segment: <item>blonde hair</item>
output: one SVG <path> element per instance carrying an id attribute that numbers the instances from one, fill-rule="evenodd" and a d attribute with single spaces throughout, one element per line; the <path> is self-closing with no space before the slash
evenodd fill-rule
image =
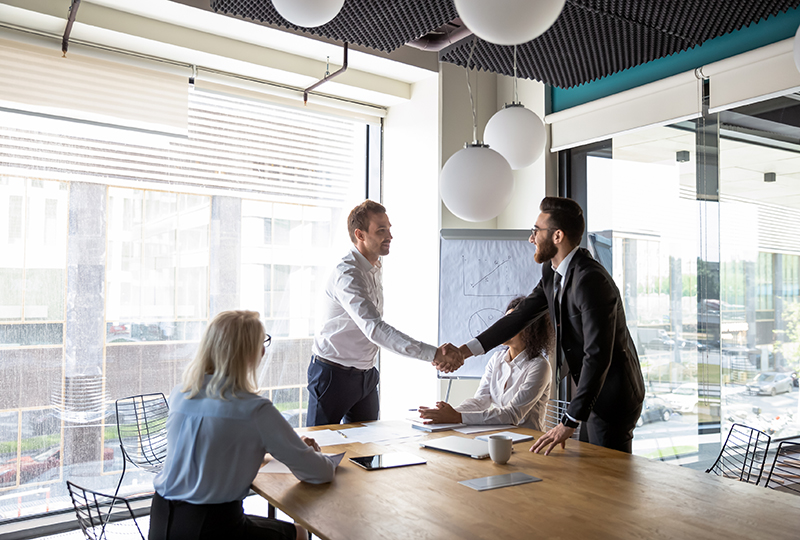
<path id="1" fill-rule="evenodd" d="M 237 392 L 255 393 L 257 389 L 256 376 L 256 367 L 258 366 L 265 333 L 257 312 L 237 310 L 221 312 L 211 322 L 202 336 L 196 355 L 183 374 L 183 392 L 189 392 L 188 399 L 195 397 L 204 386 L 206 374 L 212 375 L 206 390 L 206 395 L 212 398 L 225 399 L 225 394 L 228 390 L 234 398 Z"/>

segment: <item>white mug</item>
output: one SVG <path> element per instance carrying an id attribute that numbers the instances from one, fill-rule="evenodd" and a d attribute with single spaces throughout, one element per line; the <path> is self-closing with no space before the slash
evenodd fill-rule
<path id="1" fill-rule="evenodd" d="M 498 464 L 506 464 L 510 458 L 512 452 L 513 442 L 510 437 L 503 435 L 491 435 L 489 438 L 489 453 L 491 460 Z"/>

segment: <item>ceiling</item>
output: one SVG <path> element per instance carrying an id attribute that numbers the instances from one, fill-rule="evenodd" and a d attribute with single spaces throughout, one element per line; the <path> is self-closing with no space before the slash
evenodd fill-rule
<path id="1" fill-rule="evenodd" d="M 568 0 L 560 17 L 549 30 L 537 38 L 517 47 L 517 73 L 519 77 L 536 80 L 561 88 L 569 88 L 700 45 L 706 41 L 742 28 L 767 17 L 800 6 L 800 0 Z M 457 33 L 460 22 L 452 0 L 346 0 L 341 11 L 331 22 L 316 28 L 300 28 L 283 19 L 275 10 L 270 0 L 209 0 L 213 11 L 252 20 L 264 24 L 358 45 L 385 52 L 391 52 L 408 43 L 430 35 Z M 494 45 L 469 35 L 439 51 L 439 60 L 465 67 L 475 42 L 470 67 L 513 76 L 513 47 Z"/>

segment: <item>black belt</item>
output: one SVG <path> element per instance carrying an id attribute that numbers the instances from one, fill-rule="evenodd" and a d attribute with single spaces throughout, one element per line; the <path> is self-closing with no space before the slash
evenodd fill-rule
<path id="1" fill-rule="evenodd" d="M 368 369 L 362 369 L 354 367 L 341 365 L 341 364 L 331 361 L 317 355 L 312 355 L 312 362 L 316 361 L 342 370 L 362 372 L 371 371 Z"/>

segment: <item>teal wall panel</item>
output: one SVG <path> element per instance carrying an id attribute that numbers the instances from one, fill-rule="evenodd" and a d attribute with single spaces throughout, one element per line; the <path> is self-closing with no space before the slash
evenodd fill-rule
<path id="1" fill-rule="evenodd" d="M 685 72 L 710 63 L 777 42 L 794 36 L 800 24 L 800 9 L 793 9 L 773 17 L 769 17 L 749 26 L 725 35 L 710 40 L 697 47 L 640 65 L 582 85 L 566 89 L 551 87 L 552 112 L 556 112 L 611 95 L 680 73 Z"/>

